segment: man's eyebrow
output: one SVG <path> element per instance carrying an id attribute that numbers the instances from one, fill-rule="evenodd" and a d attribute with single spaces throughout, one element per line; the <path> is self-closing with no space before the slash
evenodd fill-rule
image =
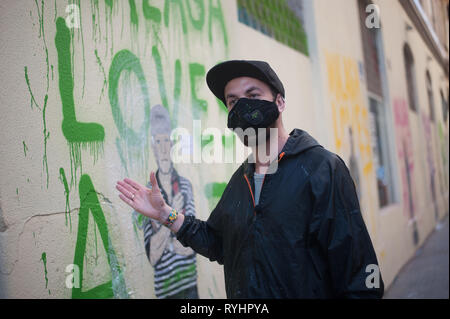
<path id="1" fill-rule="evenodd" d="M 246 94 L 247 94 L 255 90 L 263 91 L 258 87 L 254 86 L 252 88 L 251 86 L 248 90 L 247 88 Z"/>
<path id="2" fill-rule="evenodd" d="M 232 94 L 228 94 L 226 97 L 226 99 L 230 98 L 237 97 L 236 95 Z"/>
<path id="3" fill-rule="evenodd" d="M 252 87 L 251 87 L 248 89 L 247 89 L 245 94 L 248 94 L 255 90 L 263 91 L 261 89 L 261 88 L 254 86 Z M 232 94 L 228 94 L 226 97 L 226 99 L 237 97 L 236 95 Z"/>

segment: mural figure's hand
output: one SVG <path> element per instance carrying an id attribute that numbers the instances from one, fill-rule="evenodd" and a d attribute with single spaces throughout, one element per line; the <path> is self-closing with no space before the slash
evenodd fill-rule
<path id="1" fill-rule="evenodd" d="M 153 171 L 150 175 L 150 181 L 153 188 L 150 189 L 134 181 L 127 178 L 122 181 L 117 181 L 116 189 L 120 192 L 119 197 L 127 204 L 135 210 L 143 215 L 156 220 L 161 221 L 165 220 L 168 215 L 168 211 L 170 212 L 171 208 L 166 204 L 162 195 L 156 179 L 155 173 Z"/>

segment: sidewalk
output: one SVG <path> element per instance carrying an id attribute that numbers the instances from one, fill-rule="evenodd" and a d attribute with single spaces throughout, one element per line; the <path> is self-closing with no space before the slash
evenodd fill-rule
<path id="1" fill-rule="evenodd" d="M 421 299 L 419 298 L 434 299 L 449 298 L 449 217 L 448 216 L 440 222 L 440 226 L 431 234 L 423 245 L 401 270 L 390 287 L 385 293 L 384 298 L 387 299 Z"/>

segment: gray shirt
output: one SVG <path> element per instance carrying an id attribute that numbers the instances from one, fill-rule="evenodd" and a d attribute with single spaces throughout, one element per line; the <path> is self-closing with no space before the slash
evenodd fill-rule
<path id="1" fill-rule="evenodd" d="M 255 189 L 255 205 L 258 205 L 262 186 L 265 174 L 259 174 L 255 173 L 254 175 Z"/>

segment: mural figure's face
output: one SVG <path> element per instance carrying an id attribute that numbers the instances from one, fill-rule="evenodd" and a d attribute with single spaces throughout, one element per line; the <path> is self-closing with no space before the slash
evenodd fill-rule
<path id="1" fill-rule="evenodd" d="M 153 142 L 152 144 L 153 150 L 158 167 L 161 173 L 165 174 L 169 173 L 172 167 L 172 162 L 170 156 L 171 145 L 172 146 L 169 135 L 154 135 L 153 138 Z"/>

